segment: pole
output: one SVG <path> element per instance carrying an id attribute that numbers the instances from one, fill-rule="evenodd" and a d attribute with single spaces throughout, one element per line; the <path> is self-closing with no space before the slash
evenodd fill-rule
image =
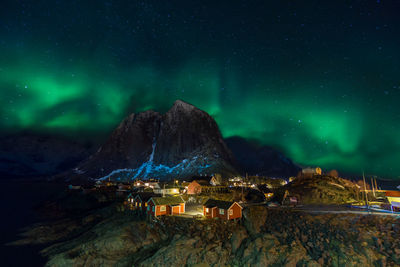
<path id="1" fill-rule="evenodd" d="M 373 179 L 371 176 L 371 184 L 374 198 L 375 197 L 376 197 L 375 193 L 375 189 L 373 181 Z"/>
<path id="2" fill-rule="evenodd" d="M 374 178 L 375 182 L 375 189 L 378 190 L 378 188 L 376 178 Z"/>
<path id="3" fill-rule="evenodd" d="M 368 198 L 367 194 L 366 185 L 364 171 L 363 172 L 363 177 L 364 187 L 365 197 L 366 205 L 369 212 Z"/>

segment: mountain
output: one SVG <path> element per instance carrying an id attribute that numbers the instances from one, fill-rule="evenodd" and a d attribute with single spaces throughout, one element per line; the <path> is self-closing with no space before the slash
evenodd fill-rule
<path id="1" fill-rule="evenodd" d="M 63 137 L 57 136 L 42 135 L 29 133 L 22 133 L 22 134 L 6 136 L 0 138 L 0 178 L 26 178 L 47 176 L 66 171 L 71 168 L 90 155 L 92 150 L 91 144 L 85 144 L 73 141 Z"/>
<path id="2" fill-rule="evenodd" d="M 236 174 L 233 155 L 224 142 L 215 120 L 205 112 L 178 99 L 167 113 L 163 114 L 153 111 L 147 111 L 136 114 L 132 114 L 125 118 L 96 153 L 80 164 L 71 172 L 67 173 L 67 178 L 72 179 L 90 178 L 95 179 L 108 179 L 125 181 L 140 178 L 155 178 L 166 179 L 177 178 L 181 179 L 201 174 L 220 173 L 224 176 Z"/>
<path id="3" fill-rule="evenodd" d="M 296 176 L 298 172 L 302 169 L 291 161 L 291 160 L 275 149 L 268 146 L 261 146 L 253 142 L 247 141 L 246 139 L 239 137 L 232 137 L 225 139 L 226 144 L 233 153 L 238 163 L 238 169 L 243 173 L 247 172 L 248 174 L 253 175 L 276 177 L 285 177 Z"/>

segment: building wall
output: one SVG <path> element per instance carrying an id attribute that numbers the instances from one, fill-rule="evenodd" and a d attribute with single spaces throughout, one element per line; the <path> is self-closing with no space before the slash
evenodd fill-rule
<path id="1" fill-rule="evenodd" d="M 188 185 L 188 189 L 187 194 L 197 194 L 201 193 L 201 185 L 194 181 Z"/>
<path id="2" fill-rule="evenodd" d="M 400 207 L 400 197 L 390 197 L 388 196 L 387 198 L 390 204 L 396 207 Z"/>
<path id="3" fill-rule="evenodd" d="M 152 215 L 155 216 L 169 215 L 176 214 L 184 213 L 185 211 L 185 203 L 182 203 L 173 210 L 173 209 L 174 208 L 169 205 L 156 205 L 155 208 L 155 213 L 152 212 L 154 204 L 151 200 L 149 203 L 148 201 L 148 207 L 149 205 L 150 209 L 149 211 L 146 206 L 145 208 L 143 209 L 147 211 L 147 213 Z M 163 206 L 165 207 L 165 211 L 161 211 L 161 207 Z"/>
<path id="4" fill-rule="evenodd" d="M 147 208 L 147 203 L 146 202 L 142 202 L 142 209 L 140 209 L 144 212 L 146 212 Z"/>
<path id="5" fill-rule="evenodd" d="M 181 212 L 180 211 L 181 207 L 179 206 L 173 206 L 172 209 L 172 214 L 180 214 Z"/>
<path id="6" fill-rule="evenodd" d="M 217 217 L 217 212 L 218 208 L 214 207 L 215 208 L 209 208 L 209 212 L 206 212 L 206 208 L 207 207 L 203 206 L 203 215 L 207 218 L 213 218 Z"/>
<path id="7" fill-rule="evenodd" d="M 185 203 L 181 203 L 180 206 L 180 213 L 185 213 Z"/>
<path id="8" fill-rule="evenodd" d="M 140 202 L 141 204 L 141 200 L 138 198 L 136 198 L 134 203 L 136 208 L 139 209 L 140 209 L 139 204 Z"/>
<path id="9" fill-rule="evenodd" d="M 155 209 L 156 213 L 155 211 L 156 216 L 158 216 L 170 214 L 171 210 L 170 212 L 170 207 L 165 205 L 157 205 Z M 167 207 L 165 209 L 165 211 L 161 211 L 161 207 L 163 206 Z M 169 214 L 168 212 L 169 210 Z"/>
<path id="10" fill-rule="evenodd" d="M 147 213 L 151 215 L 155 216 L 155 215 L 152 208 L 153 208 L 154 204 L 151 200 L 150 202 L 149 200 L 148 205 Z"/>
<path id="11" fill-rule="evenodd" d="M 216 209 L 217 217 L 221 218 L 219 219 L 227 220 L 227 210 L 225 209 L 221 209 L 217 207 Z M 223 213 L 225 214 L 221 214 L 221 210 L 225 211 Z"/>
<path id="12" fill-rule="evenodd" d="M 234 203 L 230 209 L 231 210 L 233 210 L 233 215 L 229 215 L 230 216 L 227 218 L 232 219 L 241 218 L 242 216 L 242 210 L 238 204 L 236 203 Z M 229 210 L 228 209 L 228 214 L 229 214 Z"/>

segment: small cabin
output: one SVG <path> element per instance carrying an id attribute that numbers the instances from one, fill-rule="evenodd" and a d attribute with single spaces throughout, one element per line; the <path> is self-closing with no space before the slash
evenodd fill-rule
<path id="1" fill-rule="evenodd" d="M 162 188 L 158 187 L 159 188 L 153 188 L 154 193 L 162 195 L 176 195 L 180 193 L 180 191 L 178 187 L 177 187 L 166 186 Z"/>
<path id="2" fill-rule="evenodd" d="M 150 198 L 154 197 L 158 197 L 161 196 L 150 192 L 142 192 L 144 193 L 139 193 L 135 195 L 134 200 L 133 202 L 136 209 L 140 211 L 146 212 L 148 203 L 147 203 Z"/>
<path id="3" fill-rule="evenodd" d="M 391 206 L 391 209 L 396 211 L 399 210 L 400 210 L 400 191 L 387 191 L 386 190 L 385 195 L 389 202 Z"/>
<path id="4" fill-rule="evenodd" d="M 137 180 L 135 182 L 134 180 L 133 186 L 136 187 L 144 187 L 145 185 L 145 183 L 143 181 Z"/>
<path id="5" fill-rule="evenodd" d="M 153 190 L 154 191 L 161 188 L 158 182 L 148 182 L 148 187 L 152 188 Z"/>
<path id="6" fill-rule="evenodd" d="M 147 214 L 149 214 L 153 216 L 172 215 L 177 215 L 181 214 L 185 212 L 185 203 L 181 196 L 168 196 L 164 197 L 151 197 L 147 202 Z"/>
<path id="7" fill-rule="evenodd" d="M 242 217 L 242 207 L 239 203 L 235 202 L 224 201 L 212 199 L 208 199 L 203 206 L 203 213 L 206 218 L 219 218 L 225 220 L 237 219 Z"/>
<path id="8" fill-rule="evenodd" d="M 127 197 L 127 200 L 128 204 L 132 204 L 133 206 L 135 197 L 132 193 L 129 193 Z"/>
<path id="9" fill-rule="evenodd" d="M 322 169 L 319 167 L 311 168 L 310 167 L 302 169 L 302 176 L 305 177 L 311 177 L 315 175 L 321 175 L 322 173 Z"/>
<path id="10" fill-rule="evenodd" d="M 188 183 L 187 190 L 187 194 L 200 194 L 202 190 L 202 186 L 203 187 L 211 186 L 210 185 L 209 181 L 205 180 L 193 180 L 189 185 Z"/>
<path id="11" fill-rule="evenodd" d="M 215 175 L 213 175 L 209 181 L 210 185 L 214 186 L 218 186 L 222 184 L 221 183 L 220 180 L 217 179 Z"/>

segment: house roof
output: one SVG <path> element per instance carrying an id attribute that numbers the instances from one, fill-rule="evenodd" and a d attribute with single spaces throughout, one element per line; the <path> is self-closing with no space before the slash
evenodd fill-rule
<path id="1" fill-rule="evenodd" d="M 142 193 L 138 193 L 135 195 L 135 199 L 136 197 L 140 197 L 141 200 L 147 202 L 150 198 L 154 197 L 158 197 L 160 196 L 159 194 L 155 194 L 151 192 L 140 192 Z"/>
<path id="2" fill-rule="evenodd" d="M 204 186 L 208 186 L 211 184 L 206 180 L 193 180 L 191 183 L 195 182 L 199 184 L 200 185 Z"/>
<path id="3" fill-rule="evenodd" d="M 394 197 L 400 197 L 400 191 L 386 191 L 385 196 Z"/>
<path id="4" fill-rule="evenodd" d="M 221 200 L 209 199 L 205 202 L 204 206 L 208 208 L 217 207 L 223 209 L 229 209 L 235 202 L 223 201 Z M 241 207 L 239 204 L 238 205 Z"/>
<path id="5" fill-rule="evenodd" d="M 164 197 L 153 197 L 151 198 L 156 205 L 178 205 L 182 203 L 185 203 L 181 196 L 168 196 Z"/>
<path id="6" fill-rule="evenodd" d="M 213 176 L 194 176 L 187 181 L 192 182 L 195 180 L 198 181 L 207 181 L 205 182 L 209 183 Z"/>

